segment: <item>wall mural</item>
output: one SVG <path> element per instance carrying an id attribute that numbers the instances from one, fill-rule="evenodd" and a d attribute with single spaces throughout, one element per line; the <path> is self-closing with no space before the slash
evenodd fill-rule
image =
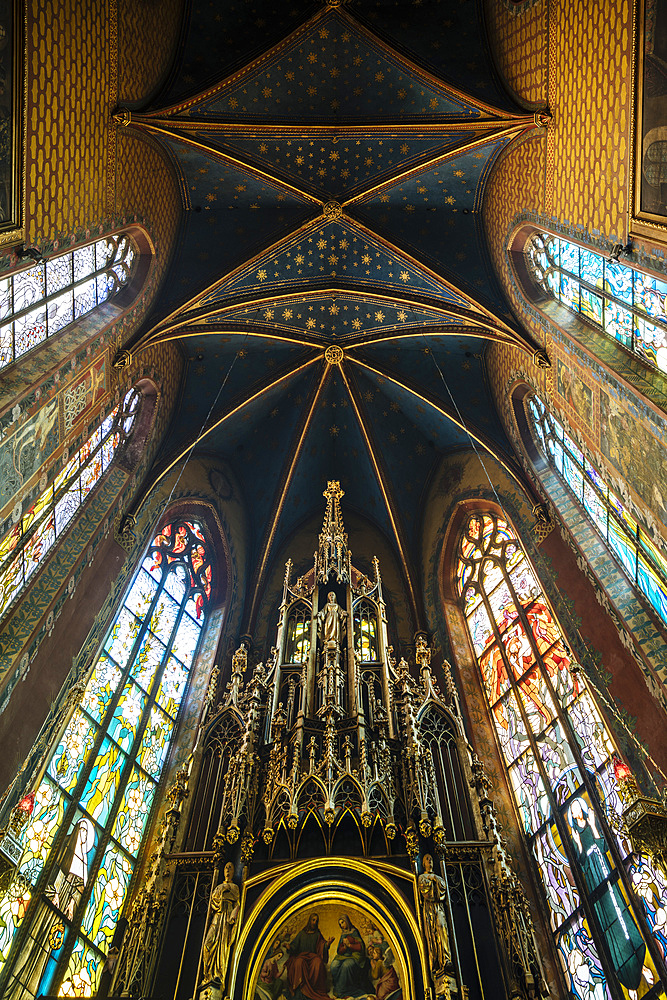
<path id="1" fill-rule="evenodd" d="M 600 448 L 602 453 L 636 490 L 640 497 L 660 520 L 667 526 L 667 468 L 665 464 L 664 442 L 655 437 L 642 422 L 638 420 L 615 399 L 600 389 Z"/>
<path id="2" fill-rule="evenodd" d="M 640 123 L 640 131 L 637 137 L 638 181 L 638 211 L 667 218 L 667 6 L 659 0 L 646 0 L 644 14 L 643 50 L 641 61 L 640 86 L 638 96 L 638 119 Z"/>
<path id="3" fill-rule="evenodd" d="M 557 391 L 577 413 L 589 429 L 593 429 L 594 398 L 593 389 L 582 379 L 571 365 L 558 358 L 557 363 Z"/>
<path id="4" fill-rule="evenodd" d="M 250 995 L 255 1000 L 328 1000 L 332 998 L 359 998 L 365 1000 L 403 1000 L 402 985 L 405 981 L 405 972 L 393 950 L 386 929 L 367 913 L 346 903 L 328 901 L 302 907 L 286 921 L 269 943 L 261 960 L 257 977 Z"/>
<path id="5" fill-rule="evenodd" d="M 58 398 L 50 401 L 25 422 L 15 421 L 10 432 L 0 443 L 0 508 L 5 506 L 39 469 L 60 444 Z"/>

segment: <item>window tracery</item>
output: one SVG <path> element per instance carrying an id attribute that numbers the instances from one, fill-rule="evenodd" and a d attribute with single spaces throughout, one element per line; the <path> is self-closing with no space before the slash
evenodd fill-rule
<path id="1" fill-rule="evenodd" d="M 581 316 L 661 371 L 667 372 L 667 312 L 666 308 L 667 282 L 618 261 L 609 260 L 599 253 L 546 232 L 534 233 L 525 245 L 524 256 L 529 273 L 542 292 Z"/>
<path id="2" fill-rule="evenodd" d="M 583 508 L 633 584 L 639 589 L 662 620 L 667 625 L 667 559 L 630 512 L 627 506 L 609 487 L 597 469 L 589 462 L 552 413 L 548 411 L 537 395 L 529 397 L 527 409 L 534 439 L 541 455 L 558 473 Z"/>
<path id="3" fill-rule="evenodd" d="M 129 283 L 139 255 L 136 246 L 129 236 L 121 233 L 56 256 L 0 280 L 0 368 L 4 367 L 116 294 Z"/>
<path id="4" fill-rule="evenodd" d="M 44 561 L 58 539 L 67 529 L 77 511 L 110 466 L 122 443 L 126 442 L 133 431 L 140 407 L 141 393 L 132 387 L 123 399 L 97 427 L 50 484 L 43 489 L 27 511 L 19 516 L 15 524 L 0 540 L 0 618 L 26 586 L 35 571 Z"/>
<path id="5" fill-rule="evenodd" d="M 1 988 L 9 998 L 58 992 L 62 996 L 93 996 L 132 875 L 205 621 L 213 584 L 209 549 L 198 521 L 178 520 L 168 524 L 155 536 L 119 610 L 78 705 L 50 760 L 37 790 L 29 796 L 31 816 L 23 838 L 24 849 L 13 882 L 0 901 L 0 965 L 5 965 Z"/>
<path id="6" fill-rule="evenodd" d="M 631 998 L 647 993 L 665 972 L 665 941 L 658 914 L 667 906 L 667 886 L 656 871 L 650 902 L 641 891 L 650 879 L 646 859 L 633 855 L 631 845 L 614 821 L 622 809 L 613 773 L 614 742 L 585 684 L 515 532 L 504 517 L 491 512 L 469 516 L 461 534 L 455 573 L 456 585 L 479 666 L 483 686 L 520 821 L 540 875 L 547 902 L 555 942 L 572 997 L 587 1000 L 594 997 Z"/>

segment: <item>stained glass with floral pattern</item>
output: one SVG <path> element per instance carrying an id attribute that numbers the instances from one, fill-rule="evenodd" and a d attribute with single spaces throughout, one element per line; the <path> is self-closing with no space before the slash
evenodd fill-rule
<path id="1" fill-rule="evenodd" d="M 121 443 L 125 442 L 132 432 L 139 410 L 141 395 L 136 389 L 130 389 L 122 401 L 103 420 L 55 478 L 44 488 L 26 511 L 20 514 L 17 521 L 0 540 L 0 619 L 23 589 L 33 573 L 43 562 L 58 539 L 67 529 L 73 517 L 109 467 Z"/>
<path id="2" fill-rule="evenodd" d="M 627 506 L 608 486 L 598 471 L 591 465 L 565 432 L 562 426 L 536 394 L 528 400 L 527 410 L 535 442 L 541 455 L 556 469 L 586 512 L 631 581 L 641 592 L 661 619 L 667 624 L 667 559 L 630 512 Z"/>
<path id="3" fill-rule="evenodd" d="M 556 947 L 573 1000 L 633 1000 L 641 995 L 662 996 L 658 981 L 667 981 L 665 963 L 667 884 L 642 858 L 632 854 L 630 842 L 617 835 L 616 815 L 621 809 L 613 774 L 614 744 L 514 531 L 505 518 L 490 511 L 469 516 L 460 538 L 455 578 L 482 677 L 482 681 L 521 824 L 535 860 L 546 898 Z"/>
<path id="4" fill-rule="evenodd" d="M 152 543 L 117 614 L 78 705 L 52 753 L 44 776 L 35 793 L 30 819 L 23 838 L 23 853 L 10 889 L 0 898 L 0 989 L 14 1000 L 48 993 L 82 998 L 94 995 L 142 841 L 211 596 L 212 574 L 208 545 L 197 521 L 177 520 L 163 527 Z"/>
<path id="5" fill-rule="evenodd" d="M 122 234 L 99 240 L 95 243 L 52 258 L 41 264 L 35 264 L 0 281 L 0 368 L 4 367 L 34 347 L 113 296 L 130 281 L 138 256 L 136 246 L 128 235 Z"/>
<path id="6" fill-rule="evenodd" d="M 600 254 L 548 233 L 535 233 L 525 246 L 525 258 L 531 275 L 542 291 L 585 318 L 651 364 L 667 372 L 667 281 L 647 274 L 622 263 L 608 260 Z"/>

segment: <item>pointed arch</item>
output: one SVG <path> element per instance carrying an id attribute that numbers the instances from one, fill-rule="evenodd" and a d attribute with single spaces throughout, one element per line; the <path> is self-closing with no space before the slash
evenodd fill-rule
<path id="1" fill-rule="evenodd" d="M 571 328 L 574 315 L 582 323 L 610 337 L 648 364 L 667 373 L 667 278 L 610 257 L 584 244 L 535 227 L 522 227 L 515 235 L 510 245 L 510 256 L 522 290 L 526 297 L 560 326 Z"/>
<path id="2" fill-rule="evenodd" d="M 173 512 L 162 519 L 113 619 L 107 637 L 88 674 L 88 680 L 64 731 L 58 732 L 36 784 L 22 800 L 22 852 L 10 889 L 0 902 L 2 930 L 0 986 L 8 995 L 28 997 L 43 993 L 95 991 L 114 929 L 137 863 L 179 719 L 210 607 L 219 598 L 211 541 L 202 522 Z M 13 905 L 18 894 L 25 902 L 20 908 Z"/>
<path id="3" fill-rule="evenodd" d="M 184 843 L 184 850 L 189 851 L 211 850 L 217 829 L 214 824 L 221 811 L 225 777 L 231 762 L 241 744 L 243 733 L 243 725 L 241 715 L 235 708 L 228 706 L 216 715 L 203 735 L 203 748 L 194 801 L 191 806 L 187 832 Z"/>
<path id="4" fill-rule="evenodd" d="M 576 971 L 583 962 L 593 971 L 594 981 L 611 996 L 627 996 L 626 990 L 648 989 L 656 981 L 667 982 L 664 946 L 655 930 L 657 908 L 667 903 L 667 882 L 656 872 L 658 893 L 647 909 L 646 900 L 633 894 L 633 884 L 642 879 L 648 861 L 633 854 L 631 844 L 613 821 L 622 810 L 613 770 L 615 747 L 612 734 L 578 667 L 514 527 L 501 510 L 490 504 L 482 504 L 476 509 L 460 510 L 451 531 L 454 541 L 449 571 L 478 665 L 479 676 L 520 825 L 541 882 L 555 944 L 572 996 L 576 996 Z"/>
<path id="5" fill-rule="evenodd" d="M 466 776 L 461 763 L 457 728 L 452 718 L 441 708 L 428 702 L 420 713 L 418 719 L 420 739 L 429 752 L 433 770 L 432 777 L 432 793 L 438 796 L 440 807 L 438 811 L 442 817 L 447 840 L 470 840 L 475 838 L 475 827 L 467 787 Z"/>
<path id="6" fill-rule="evenodd" d="M 84 334 L 95 332 L 95 325 L 90 322 L 91 314 L 105 303 L 113 303 L 117 308 L 109 315 L 112 320 L 118 319 L 118 309 L 123 311 L 129 307 L 144 286 L 154 250 L 144 230 L 136 225 L 130 229 L 121 230 L 23 267 L 0 279 L 0 370 L 16 362 L 28 352 L 78 323 Z"/>

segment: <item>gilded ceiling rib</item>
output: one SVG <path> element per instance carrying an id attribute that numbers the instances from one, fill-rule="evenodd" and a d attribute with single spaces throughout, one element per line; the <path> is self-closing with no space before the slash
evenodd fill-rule
<path id="1" fill-rule="evenodd" d="M 134 119 L 131 124 L 140 131 L 145 131 L 160 136 L 166 137 L 203 152 L 215 159 L 241 169 L 279 188 L 284 188 L 318 208 L 323 204 L 320 199 L 284 179 L 276 177 L 272 174 L 256 165 L 249 163 L 243 159 L 210 146 L 201 140 L 193 139 L 186 135 L 181 135 L 172 128 L 158 127 L 146 118 L 142 120 Z"/>
<path id="2" fill-rule="evenodd" d="M 222 135 L 229 134 L 230 139 L 279 139 L 310 138 L 324 140 L 345 137 L 354 138 L 421 139 L 432 139 L 439 134 L 460 132 L 489 132 L 493 126 L 522 129 L 536 126 L 535 114 L 516 115 L 509 118 L 488 117 L 469 119 L 431 119 L 427 116 L 420 117 L 419 121 L 359 121 L 332 124 L 301 122 L 294 124 L 289 122 L 252 124 L 221 119 L 161 117 L 155 115 L 124 111 L 121 116 L 123 125 L 146 124 L 169 131 L 176 129 L 183 132 L 203 130 Z"/>
<path id="3" fill-rule="evenodd" d="M 376 232 L 359 220 L 348 217 L 354 227 L 393 252 L 402 256 L 413 266 L 429 276 L 451 292 L 467 299 L 471 306 L 471 310 L 476 309 L 484 316 L 491 318 L 498 327 L 504 329 L 509 333 L 513 332 L 507 323 L 483 305 L 469 293 L 464 291 L 447 279 L 413 256 L 408 252 Z"/>
<path id="4" fill-rule="evenodd" d="M 437 153 L 419 164 L 414 164 L 403 170 L 399 169 L 392 175 L 372 185 L 341 203 L 344 210 L 372 194 L 376 194 L 400 181 L 409 179 L 422 173 L 426 170 L 452 159 L 456 159 L 463 153 L 470 152 L 486 145 L 501 136 L 518 135 L 529 128 L 537 127 L 532 119 L 529 124 L 512 122 L 499 124 L 497 128 L 474 139 L 466 141 L 441 153 Z"/>
<path id="5" fill-rule="evenodd" d="M 353 17 L 349 11 L 338 7 L 335 16 L 342 21 L 346 22 L 350 29 L 366 39 L 370 45 L 377 48 L 401 67 L 402 71 L 423 80 L 456 100 L 464 101 L 492 119 L 515 120 L 534 117 L 503 110 L 481 100 L 444 81 L 397 51 Z M 312 29 L 319 21 L 327 18 L 331 11 L 324 7 L 274 46 L 226 78 L 186 100 L 158 110 L 150 117 L 167 118 L 182 114 L 192 108 L 219 95 L 245 78 L 254 76 L 263 66 L 269 64 L 288 48 L 309 35 Z"/>
<path id="6" fill-rule="evenodd" d="M 323 388 L 326 383 L 331 371 L 331 364 L 326 362 L 320 378 L 312 397 L 311 402 L 298 434 L 297 440 L 292 450 L 292 458 L 284 475 L 283 480 L 278 492 L 278 499 L 274 506 L 274 511 L 269 530 L 262 548 L 262 557 L 255 576 L 252 599 L 248 621 L 247 628 L 250 635 L 254 626 L 257 605 L 262 595 L 264 576 L 270 552 L 289 488 L 297 465 L 303 449 L 303 444 L 310 428 L 315 411 Z"/>
<path id="7" fill-rule="evenodd" d="M 395 385 L 428 405 L 454 424 L 488 452 L 494 460 L 498 462 L 509 476 L 515 481 L 532 502 L 536 502 L 537 494 L 534 495 L 527 481 L 523 476 L 519 467 L 509 457 L 503 457 L 498 447 L 482 432 L 469 423 L 463 424 L 456 414 L 447 406 L 422 393 L 408 384 L 397 379 L 384 370 L 375 367 L 348 353 L 345 357 L 367 371 Z"/>
<path id="8" fill-rule="evenodd" d="M 187 444 L 174 459 L 168 462 L 161 471 L 155 471 L 143 488 L 135 497 L 128 509 L 127 514 L 135 519 L 148 496 L 178 463 L 187 457 L 194 444 L 198 444 L 230 418 L 242 411 L 245 407 L 276 387 L 301 373 L 321 357 L 321 349 L 316 355 L 265 385 L 218 418 L 212 425 L 189 440 Z"/>
<path id="9" fill-rule="evenodd" d="M 409 592 L 415 626 L 417 631 L 423 626 L 423 615 L 417 599 L 411 571 L 406 554 L 406 547 L 403 540 L 401 527 L 387 479 L 381 467 L 377 451 L 373 443 L 362 412 L 361 405 L 346 373 L 344 362 L 340 367 L 340 372 L 345 385 L 365 443 L 378 485 L 382 494 L 394 535 Z"/>
<path id="10" fill-rule="evenodd" d="M 281 333 L 274 329 L 266 328 L 259 325 L 253 326 L 246 326 L 236 325 L 227 327 L 216 324 L 204 326 L 197 326 L 201 321 L 201 317 L 193 319 L 189 318 L 184 322 L 176 325 L 166 330 L 161 330 L 153 337 L 141 343 L 140 347 L 131 349 L 133 354 L 153 346 L 175 340 L 183 340 L 201 337 L 223 335 L 229 336 L 238 335 L 264 339 L 307 347 L 321 347 L 323 340 L 328 342 L 328 338 L 301 336 L 297 334 Z"/>

